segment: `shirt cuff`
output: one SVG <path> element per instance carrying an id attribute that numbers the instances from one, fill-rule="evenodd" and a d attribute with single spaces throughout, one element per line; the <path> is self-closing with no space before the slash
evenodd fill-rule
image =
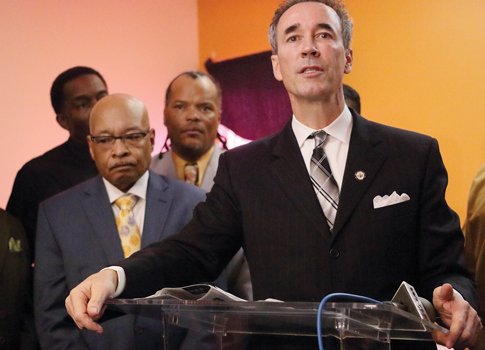
<path id="1" fill-rule="evenodd" d="M 101 271 L 108 269 L 114 270 L 117 274 L 118 281 L 116 290 L 112 296 L 112 298 L 116 298 L 117 297 L 124 291 L 126 284 L 126 277 L 125 272 L 123 268 L 119 266 L 108 266 L 110 267 L 103 268 Z"/>

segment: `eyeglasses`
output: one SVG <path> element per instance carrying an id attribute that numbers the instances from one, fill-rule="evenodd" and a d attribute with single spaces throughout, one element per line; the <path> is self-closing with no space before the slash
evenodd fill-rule
<path id="1" fill-rule="evenodd" d="M 126 146 L 130 146 L 134 147 L 138 146 L 143 139 L 151 132 L 149 130 L 145 132 L 141 132 L 131 133 L 127 134 L 118 136 L 106 135 L 97 136 L 89 135 L 91 141 L 98 145 L 102 147 L 109 148 L 113 146 L 118 139 L 122 141 Z"/>

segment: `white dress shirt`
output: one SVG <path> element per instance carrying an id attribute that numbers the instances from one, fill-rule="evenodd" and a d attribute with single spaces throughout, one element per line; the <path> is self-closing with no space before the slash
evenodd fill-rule
<path id="1" fill-rule="evenodd" d="M 350 139 L 352 128 L 352 116 L 350 110 L 345 105 L 342 113 L 329 125 L 322 129 L 328 134 L 324 147 L 325 152 L 333 175 L 338 185 L 339 190 L 341 190 L 349 146 Z M 293 115 L 292 124 L 292 128 L 296 138 L 308 172 L 310 171 L 311 158 L 315 144 L 315 140 L 307 138 L 314 132 L 318 131 L 303 124 L 299 121 L 297 116 Z"/>
<path id="2" fill-rule="evenodd" d="M 130 189 L 126 193 L 121 191 L 104 178 L 103 177 L 103 181 L 107 191 L 114 215 L 114 217 L 117 217 L 120 211 L 118 207 L 114 202 L 120 197 L 127 194 L 132 194 L 137 196 L 138 200 L 132 210 L 133 210 L 134 217 L 140 231 L 140 235 L 142 235 L 145 214 L 146 204 L 146 196 L 148 183 L 149 173 L 147 170 Z"/>

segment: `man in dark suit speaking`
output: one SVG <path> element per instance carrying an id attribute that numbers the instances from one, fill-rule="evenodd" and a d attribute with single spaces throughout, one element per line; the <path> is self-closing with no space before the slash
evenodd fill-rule
<path id="1" fill-rule="evenodd" d="M 97 322 L 105 299 L 113 296 L 132 297 L 145 294 L 164 286 L 186 284 L 215 277 L 235 252 L 243 245 L 249 265 L 255 300 L 271 297 L 288 301 L 318 301 L 330 292 L 346 292 L 388 301 L 403 280 L 413 284 L 420 295 L 432 301 L 444 324 L 450 326 L 450 334 L 435 334 L 437 342 L 458 348 L 473 344 L 481 324 L 474 308 L 477 304 L 473 284 L 463 264 L 463 238 L 457 215 L 448 207 L 445 198 L 447 176 L 436 140 L 430 137 L 374 123 L 349 110 L 345 104 L 342 87 L 343 76 L 352 69 L 352 51 L 350 47 L 352 24 L 342 3 L 336 0 L 306 1 L 289 0 L 277 9 L 270 28 L 270 37 L 273 50 L 272 63 L 275 77 L 283 82 L 290 98 L 294 115 L 280 133 L 224 153 L 221 157 L 214 185 L 205 203 L 198 205 L 191 221 L 179 235 L 142 251 L 119 263 L 120 271 L 105 270 L 91 276 L 72 291 L 66 301 L 68 311 L 79 327 L 102 332 L 102 327 Z M 313 349 L 317 344 L 301 339 L 279 341 L 274 338 L 261 345 L 262 349 Z M 435 348 L 435 343 L 404 344 L 406 349 Z"/>
<path id="2" fill-rule="evenodd" d="M 101 175 L 80 184 L 47 200 L 40 205 L 37 235 L 35 276 L 35 319 L 41 346 L 45 349 L 161 349 L 161 328 L 159 322 L 139 317 L 125 316 L 106 321 L 105 334 L 101 335 L 91 332 L 79 331 L 66 313 L 64 301 L 70 289 L 94 272 L 123 258 L 140 248 L 178 232 L 188 221 L 196 204 L 205 198 L 205 192 L 190 185 L 158 175 L 148 170 L 154 141 L 154 130 L 150 128 L 147 111 L 143 103 L 137 99 L 128 95 L 115 94 L 106 97 L 94 107 L 90 116 L 88 141 L 91 154 Z M 131 200 L 130 208 L 123 207 Z"/>

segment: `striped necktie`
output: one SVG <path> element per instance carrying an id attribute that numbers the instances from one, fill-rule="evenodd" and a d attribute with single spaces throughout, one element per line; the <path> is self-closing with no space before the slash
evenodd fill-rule
<path id="1" fill-rule="evenodd" d="M 312 155 L 310 167 L 310 174 L 311 180 L 319 201 L 329 227 L 332 232 L 336 215 L 338 207 L 339 195 L 339 191 L 338 186 L 332 174 L 324 148 L 324 144 L 328 134 L 322 130 L 312 133 L 309 138 L 315 138 L 315 147 Z"/>

